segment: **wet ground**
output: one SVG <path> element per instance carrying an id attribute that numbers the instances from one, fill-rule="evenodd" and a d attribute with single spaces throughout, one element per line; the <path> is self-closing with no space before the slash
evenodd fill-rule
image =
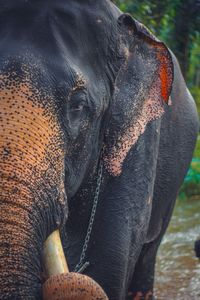
<path id="1" fill-rule="evenodd" d="M 195 199 L 184 201 L 178 201 L 167 233 L 165 236 L 159 251 L 157 261 L 156 276 L 155 291 L 158 300 L 200 300 L 200 261 L 195 256 L 193 248 L 194 248 L 194 241 L 198 238 L 200 238 L 200 197 Z"/>

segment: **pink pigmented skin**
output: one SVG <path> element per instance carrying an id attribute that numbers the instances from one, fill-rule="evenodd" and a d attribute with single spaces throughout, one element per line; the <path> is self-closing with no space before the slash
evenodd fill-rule
<path id="1" fill-rule="evenodd" d="M 160 90 L 161 84 L 158 79 L 152 86 L 148 98 L 144 102 L 139 114 L 138 114 L 136 119 L 132 120 L 132 123 L 128 126 L 127 126 L 122 135 L 118 137 L 116 144 L 118 146 L 113 146 L 110 153 L 106 156 L 104 158 L 105 167 L 110 174 L 114 176 L 118 176 L 121 175 L 123 162 L 132 146 L 135 145 L 140 135 L 144 133 L 146 126 L 149 122 L 159 118 L 163 115 L 164 111 L 164 103 L 160 96 Z"/>

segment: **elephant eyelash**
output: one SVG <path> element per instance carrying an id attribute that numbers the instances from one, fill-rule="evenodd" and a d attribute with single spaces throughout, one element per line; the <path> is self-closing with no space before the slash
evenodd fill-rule
<path id="1" fill-rule="evenodd" d="M 73 111 L 77 111 L 77 112 L 82 110 L 83 108 L 83 106 L 79 106 L 79 107 L 73 109 Z"/>
<path id="2" fill-rule="evenodd" d="M 77 112 L 82 111 L 85 105 L 83 104 L 85 103 L 80 103 L 76 106 L 74 105 L 69 108 L 71 110 L 69 111 Z"/>

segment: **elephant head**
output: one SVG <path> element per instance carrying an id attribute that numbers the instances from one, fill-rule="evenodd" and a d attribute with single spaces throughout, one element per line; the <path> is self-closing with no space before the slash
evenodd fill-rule
<path id="1" fill-rule="evenodd" d="M 165 45 L 157 40 L 143 27 L 129 16 L 123 14 L 109 1 L 78 1 L 25 1 L 2 1 L 0 12 L 0 221 L 0 299 L 40 299 L 42 279 L 42 251 L 44 242 L 51 233 L 58 228 L 62 231 L 68 215 L 68 201 L 77 195 L 81 185 L 96 175 L 102 150 L 104 169 L 108 176 L 119 176 L 123 168 L 123 161 L 130 149 L 144 131 L 147 123 L 161 116 L 169 96 L 173 77 L 171 57 Z"/>

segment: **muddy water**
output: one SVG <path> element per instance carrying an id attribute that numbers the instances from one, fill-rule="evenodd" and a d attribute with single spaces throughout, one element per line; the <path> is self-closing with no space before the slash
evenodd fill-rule
<path id="1" fill-rule="evenodd" d="M 199 198 L 182 202 L 178 201 L 167 233 L 164 238 L 158 254 L 156 270 L 156 274 L 155 293 L 158 300 L 200 300 L 200 261 L 195 257 L 193 247 L 194 249 L 194 241 L 198 238 L 200 238 L 200 196 Z"/>

